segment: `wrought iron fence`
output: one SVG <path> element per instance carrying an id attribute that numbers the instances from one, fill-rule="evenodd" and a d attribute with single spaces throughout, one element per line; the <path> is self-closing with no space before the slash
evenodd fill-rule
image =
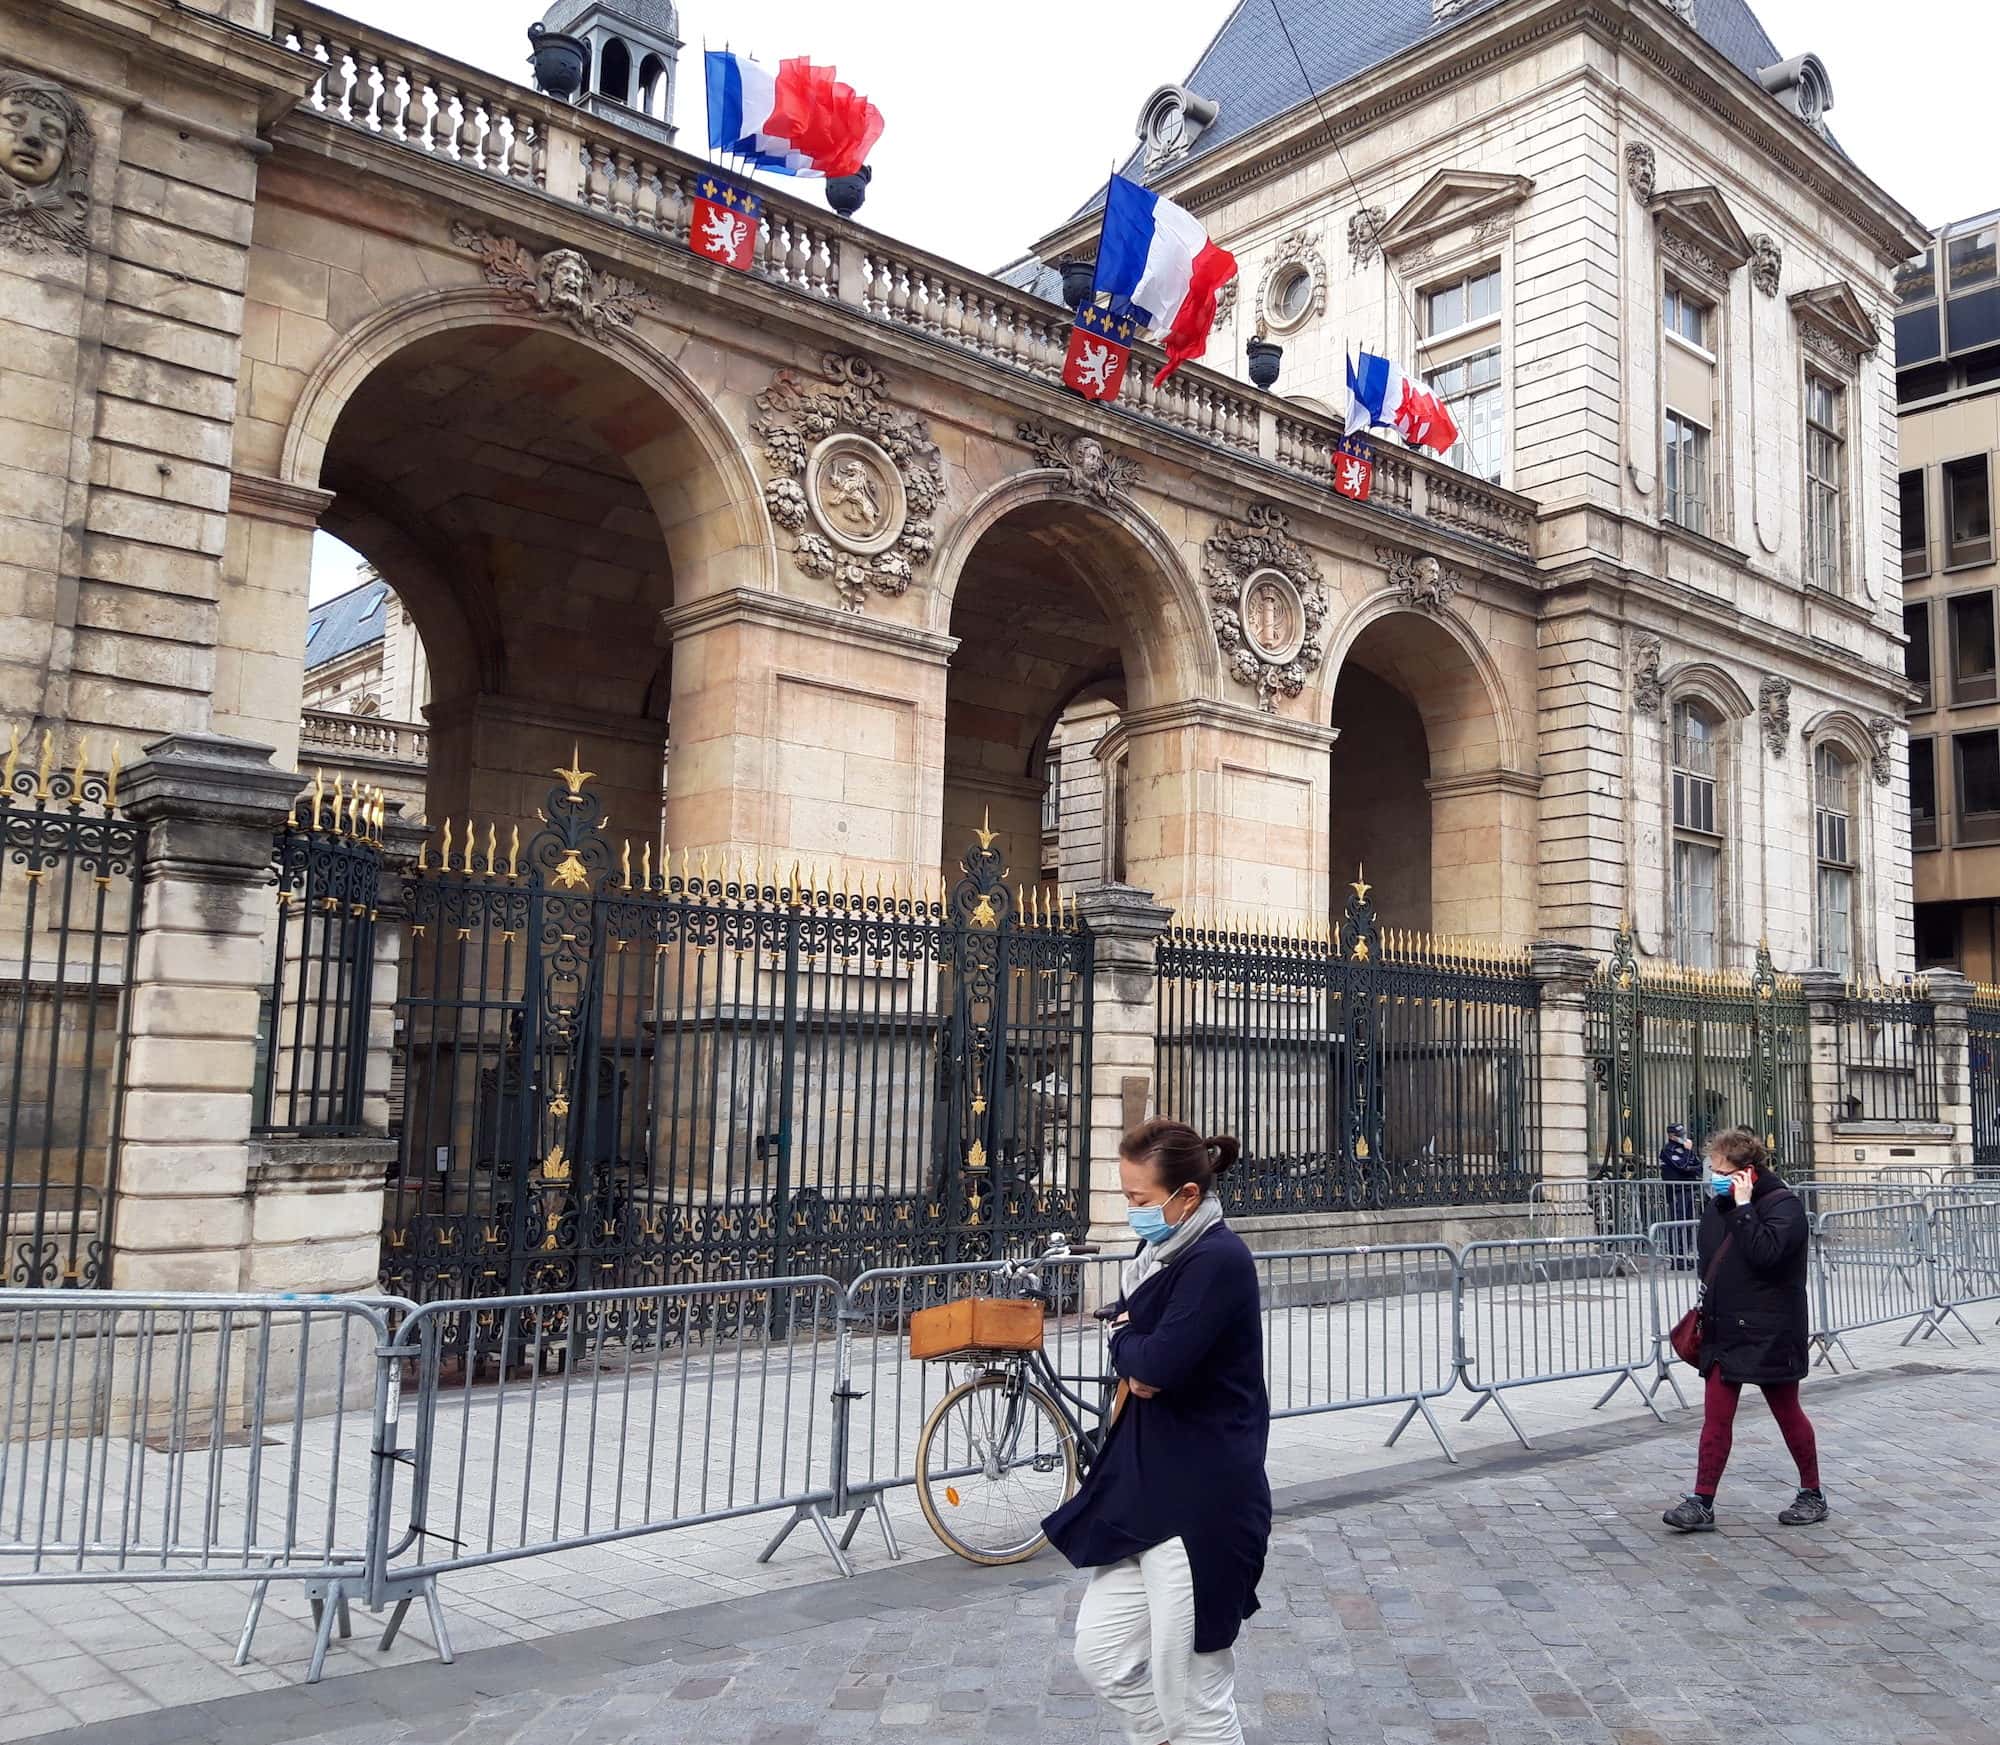
<path id="1" fill-rule="evenodd" d="M 293 810 L 274 842 L 277 920 L 272 979 L 264 998 L 253 1103 L 259 1130 L 274 1133 L 350 1134 L 362 1131 L 374 982 L 375 935 L 383 869 L 381 845 L 386 800 L 380 788 L 347 789 L 338 775 L 329 790 L 317 774 L 310 791 Z"/>
<path id="2" fill-rule="evenodd" d="M 545 826 L 529 840 L 446 825 L 408 883 L 403 1117 L 385 1230 L 384 1285 L 418 1300 L 675 1284 L 807 1272 L 851 1274 L 868 1265 L 1000 1257 L 1087 1221 L 1090 940 L 1073 915 L 1030 892 L 1007 893 L 992 833 L 983 830 L 951 889 L 843 891 L 806 871 L 654 864 L 650 843 L 613 852 L 587 772 L 574 762 L 544 805 Z"/>
<path id="3" fill-rule="evenodd" d="M 1364 882 L 1356 884 L 1335 937 L 1174 924 L 1159 948 L 1158 1108 L 1210 1132 L 1234 1132 L 1245 1146 L 1242 1163 L 1224 1179 L 1229 1210 L 1249 1214 L 1464 1204 L 1523 1199 L 1539 1173 L 1539 990 L 1524 953 L 1379 928 Z"/>
<path id="4" fill-rule="evenodd" d="M 1975 1177 L 2000 1177 L 2000 986 L 1980 985 L 1968 1007 L 1968 1075 L 1972 1116 L 1972 1166 Z"/>
<path id="5" fill-rule="evenodd" d="M 1835 1012 L 1839 1079 L 1837 1118 L 1847 1120 L 1936 1122 L 1940 1111 L 1940 1076 L 1933 1003 L 1923 982 L 1895 986 L 1850 983 Z"/>
<path id="6" fill-rule="evenodd" d="M 1628 1178 L 1649 1174 L 1669 1123 L 1683 1123 L 1697 1152 L 1712 1133 L 1740 1125 L 1760 1134 L 1783 1168 L 1801 1170 L 1811 1167 L 1808 1013 L 1799 981 L 1776 974 L 1767 948 L 1761 945 L 1752 974 L 1674 967 L 1641 969 L 1629 929 L 1623 929 L 1587 1000 L 1586 1047 L 1592 1078 L 1592 1146 L 1598 1174 Z"/>
<path id="7" fill-rule="evenodd" d="M 105 1284 L 127 1032 L 127 992 L 136 938 L 143 827 L 118 815 L 117 758 L 103 774 L 88 769 L 86 740 L 69 770 L 58 767 L 53 735 L 44 733 L 36 767 L 25 766 L 17 728 L 0 767 L 0 926 L 9 945 L 0 971 L 0 1081 L 5 1093 L 4 1158 L 0 1170 L 0 1286 L 21 1288 L 91 1287 Z"/>

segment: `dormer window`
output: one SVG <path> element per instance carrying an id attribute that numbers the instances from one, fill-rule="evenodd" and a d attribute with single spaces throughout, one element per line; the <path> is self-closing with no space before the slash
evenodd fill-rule
<path id="1" fill-rule="evenodd" d="M 1138 130 L 1146 167 L 1150 170 L 1182 158 L 1219 115 L 1219 105 L 1211 99 L 1204 98 L 1182 86 L 1164 86 L 1155 91 L 1143 107 Z"/>

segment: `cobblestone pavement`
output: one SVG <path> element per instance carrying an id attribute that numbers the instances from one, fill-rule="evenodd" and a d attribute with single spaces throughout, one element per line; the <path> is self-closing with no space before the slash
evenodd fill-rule
<path id="1" fill-rule="evenodd" d="M 1457 1470 L 1411 1464 L 1283 1492 L 1261 1612 L 1239 1643 L 1240 1689 L 1252 1745 L 1531 1745 L 1698 1745 L 1752 1737 L 1799 1745 L 2000 1744 L 1991 1693 L 2000 1682 L 2000 1493 L 1991 1482 L 1991 1426 L 2000 1410 L 2000 1370 L 1907 1363 L 1811 1388 L 1835 1515 L 1823 1528 L 1782 1530 L 1772 1518 L 1790 1495 L 1786 1456 L 1766 1414 L 1745 1407 L 1718 1535 L 1675 1539 L 1657 1523 L 1692 1459 L 1693 1417 L 1607 1423 L 1549 1438 L 1538 1452 L 1486 1450 Z M 938 1559 L 466 1654 L 455 1668 L 418 1664 L 88 1725 L 61 1735 L 68 1745 L 470 1745 L 590 1745 L 695 1740 L 705 1745 L 807 1745 L 836 1740 L 1025 1740 L 1112 1745 L 1116 1738 L 1082 1691 L 1067 1654 L 1079 1580 L 1051 1560 L 1001 1572 Z"/>

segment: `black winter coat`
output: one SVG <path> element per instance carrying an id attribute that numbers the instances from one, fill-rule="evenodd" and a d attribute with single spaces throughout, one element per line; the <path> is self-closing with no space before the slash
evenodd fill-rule
<path id="1" fill-rule="evenodd" d="M 1727 1382 L 1757 1384 L 1803 1381 L 1809 1372 L 1808 1225 L 1803 1204 L 1776 1175 L 1760 1169 L 1750 1202 L 1738 1208 L 1730 1195 L 1708 1196 L 1698 1235 L 1697 1265 L 1703 1278 L 1728 1237 L 1734 1238 L 1706 1291 L 1700 1367 L 1703 1377 L 1718 1367 Z"/>
<path id="2" fill-rule="evenodd" d="M 1706 1172 L 1707 1167 L 1701 1155 L 1690 1145 L 1675 1146 L 1670 1142 L 1662 1147 L 1656 1159 L 1662 1180 L 1679 1183 L 1697 1183 Z M 1691 1206 L 1685 1216 L 1691 1217 L 1696 1214 Z"/>
<path id="3" fill-rule="evenodd" d="M 1255 1263 L 1240 1236 L 1219 1224 L 1143 1283 L 1123 1305 L 1129 1322 L 1111 1341 L 1111 1362 L 1118 1373 L 1160 1389 L 1154 1399 L 1129 1398 L 1077 1493 L 1044 1522 L 1052 1545 L 1079 1569 L 1113 1564 L 1179 1537 L 1188 1551 L 1194 1594 L 1194 1651 L 1213 1653 L 1231 1646 L 1243 1621 L 1255 1612 L 1272 1517 L 1265 1463 L 1270 1411 L 1263 1370 L 1260 1300 Z"/>

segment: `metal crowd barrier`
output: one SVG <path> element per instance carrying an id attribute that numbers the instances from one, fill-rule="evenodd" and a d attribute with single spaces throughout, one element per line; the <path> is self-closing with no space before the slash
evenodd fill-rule
<path id="1" fill-rule="evenodd" d="M 1599 1408 L 1629 1381 L 1656 1417 L 1665 1420 L 1642 1377 L 1656 1362 L 1645 1275 L 1655 1254 L 1644 1236 L 1602 1236 L 1471 1243 L 1461 1252 L 1454 1293 L 1461 1383 L 1479 1397 L 1462 1418 L 1468 1421 L 1491 1403 L 1500 1412 L 1525 1448 L 1533 1444 L 1503 1398 L 1505 1391 L 1554 1381 L 1610 1377 L 1612 1382 L 1595 1404 Z M 1551 1313 L 1560 1305 L 1578 1311 L 1570 1316 Z"/>
<path id="2" fill-rule="evenodd" d="M 444 1659 L 452 1652 L 437 1582 L 456 1571 L 757 1514 L 783 1516 L 763 1560 L 808 1522 L 842 1574 L 858 1527 L 872 1514 L 897 1557 L 885 1494 L 915 1481 L 917 1438 L 951 1378 L 907 1357 L 908 1316 L 927 1304 L 996 1288 L 1001 1269 L 985 1264 L 873 1271 L 844 1286 L 825 1276 L 414 1304 L 363 1299 L 0 1294 L 0 1582 L 240 1580 L 253 1590 L 238 1660 L 245 1656 L 270 1582 L 299 1581 L 316 1610 L 313 1680 L 352 1597 L 391 1612 L 385 1646 L 421 1601 Z M 1457 1459 L 1433 1406 L 1461 1387 L 1533 1446 L 1507 1396 L 1546 1383 L 1606 1378 L 1600 1408 L 1629 1382 L 1658 1419 L 1662 1386 L 1683 1398 L 1666 1334 L 1694 1299 L 1693 1224 L 1655 1218 L 1644 1232 L 1258 1254 L 1272 1418 L 1401 1406 L 1391 1443 L 1421 1416 L 1447 1460 Z M 1854 1329 L 1910 1322 L 1905 1343 L 2000 1297 L 2000 1199 L 1938 1193 L 1817 1213 L 1810 1292 L 1815 1360 L 1830 1367 Z M 1107 1368 L 1106 1329 L 1091 1311 L 1117 1298 L 1124 1253 L 1038 1262 L 1048 1305 L 1044 1350 L 1057 1375 L 1088 1398 Z M 1617 1221 L 1666 1196 L 1639 1192 L 1600 1202 Z"/>
<path id="3" fill-rule="evenodd" d="M 336 1619 L 348 1634 L 348 1600 L 364 1593 L 384 1471 L 373 1434 L 393 1410 L 394 1373 L 380 1358 L 396 1303 L 358 1298 L 0 1291 L 0 1584 L 237 1581 L 252 1586 L 235 1662 L 246 1662 L 269 1586 L 277 1581 L 301 1583 L 317 1620 L 310 1677 L 319 1676 Z"/>

